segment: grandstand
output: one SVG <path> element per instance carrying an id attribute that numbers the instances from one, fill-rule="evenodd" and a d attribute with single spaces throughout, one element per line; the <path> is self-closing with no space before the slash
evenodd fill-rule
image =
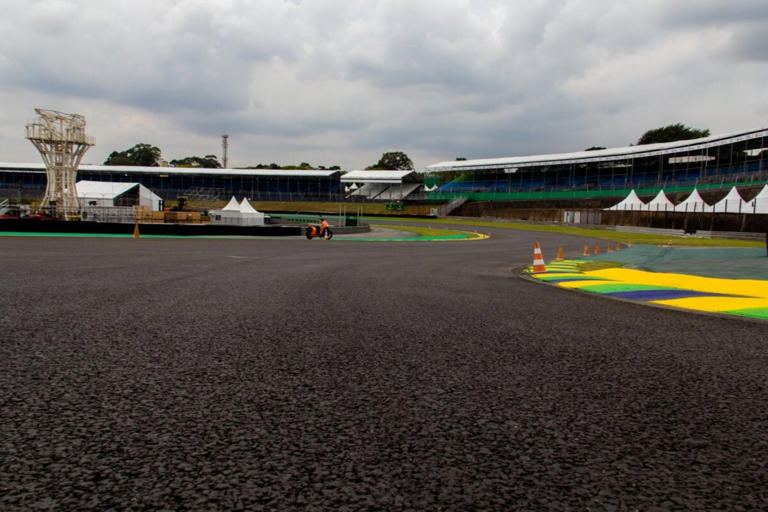
<path id="1" fill-rule="evenodd" d="M 346 173 L 340 178 L 345 187 L 348 199 L 399 201 L 414 197 L 423 186 L 416 172 L 412 170 L 357 170 Z"/>
<path id="2" fill-rule="evenodd" d="M 760 129 L 683 141 L 570 153 L 441 162 L 428 166 L 425 170 L 427 181 L 439 182 L 440 186 L 427 194 L 430 199 L 448 199 L 464 197 L 472 201 L 504 201 L 606 198 L 609 202 L 618 197 L 625 197 L 633 188 L 640 194 L 653 194 L 662 189 L 668 192 L 689 192 L 694 188 L 701 190 L 727 188 L 736 185 L 754 185 L 764 183 L 768 178 L 768 129 Z"/>
<path id="3" fill-rule="evenodd" d="M 253 200 L 276 201 L 337 201 L 343 198 L 339 177 L 341 173 L 336 170 L 283 170 L 172 168 L 164 167 L 112 166 L 80 165 L 77 179 L 94 181 L 139 183 L 153 191 L 165 200 L 175 199 L 179 196 L 185 196 L 191 199 L 226 200 L 233 196 L 247 197 Z M 0 163 L 0 197 L 8 197 L 18 200 L 42 197 L 46 184 L 46 173 L 44 164 L 10 163 Z"/>

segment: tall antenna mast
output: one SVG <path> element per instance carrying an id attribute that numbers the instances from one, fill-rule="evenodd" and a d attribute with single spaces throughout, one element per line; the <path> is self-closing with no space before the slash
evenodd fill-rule
<path id="1" fill-rule="evenodd" d="M 223 159 L 222 157 L 223 168 L 228 168 L 228 147 L 229 145 L 228 140 L 229 136 L 228 134 L 224 134 L 223 136 L 222 134 L 222 141 Z"/>
<path id="2" fill-rule="evenodd" d="M 84 154 L 94 143 L 94 138 L 85 135 L 85 118 L 77 114 L 67 114 L 56 111 L 34 108 L 39 118 L 34 122 L 26 125 L 26 136 L 39 151 L 46 166 L 47 183 L 40 209 L 50 209 L 55 216 L 68 220 L 70 216 L 75 215 L 80 211 L 75 184 L 77 170 Z"/>

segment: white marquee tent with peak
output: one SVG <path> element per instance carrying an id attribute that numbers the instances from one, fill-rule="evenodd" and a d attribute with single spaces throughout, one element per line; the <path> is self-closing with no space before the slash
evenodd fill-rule
<path id="1" fill-rule="evenodd" d="M 725 197 L 713 205 L 713 211 L 716 213 L 751 213 L 751 209 L 749 209 L 746 203 L 741 196 L 734 185 Z"/>
<path id="2" fill-rule="evenodd" d="M 633 211 L 641 211 L 645 209 L 645 203 L 641 200 L 639 198 L 633 189 L 624 199 L 615 205 L 605 209 L 608 210 Z"/>
<path id="3" fill-rule="evenodd" d="M 656 196 L 648 203 L 643 207 L 643 211 L 663 212 L 670 211 L 670 212 L 675 210 L 675 205 L 670 201 L 666 195 L 663 190 L 660 190 Z"/>
<path id="4" fill-rule="evenodd" d="M 238 212 L 240 211 L 240 205 L 236 199 L 234 195 L 228 203 L 222 210 L 223 211 Z"/>
<path id="5" fill-rule="evenodd" d="M 712 213 L 713 207 L 705 202 L 699 193 L 697 189 L 694 189 L 688 197 L 682 202 L 675 206 L 675 211 L 685 213 Z"/>
<path id="6" fill-rule="evenodd" d="M 746 203 L 745 208 L 747 213 L 764 214 L 768 214 L 768 184 L 766 184 L 760 192 L 751 200 Z"/>

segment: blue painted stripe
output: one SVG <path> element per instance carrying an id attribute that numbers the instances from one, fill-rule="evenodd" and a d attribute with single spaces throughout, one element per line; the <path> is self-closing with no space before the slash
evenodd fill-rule
<path id="1" fill-rule="evenodd" d="M 732 295 L 704 292 L 700 292 L 691 290 L 675 289 L 662 289 L 660 290 L 646 290 L 628 291 L 607 293 L 605 294 L 615 297 L 637 300 L 650 301 L 697 297 L 732 297 Z"/>

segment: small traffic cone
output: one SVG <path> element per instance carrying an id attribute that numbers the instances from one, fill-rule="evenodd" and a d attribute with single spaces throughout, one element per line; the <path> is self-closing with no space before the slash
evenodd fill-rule
<path id="1" fill-rule="evenodd" d="M 632 246 L 632 241 L 630 241 L 632 240 L 628 241 L 628 247 L 631 248 Z"/>
<path id="2" fill-rule="evenodd" d="M 594 251 L 595 256 L 600 254 L 600 249 L 599 244 L 596 244 Z"/>
<path id="3" fill-rule="evenodd" d="M 589 246 L 587 245 L 584 246 L 583 256 L 589 256 L 590 252 L 589 251 Z"/>
<path id="4" fill-rule="evenodd" d="M 561 261 L 564 259 L 563 256 L 563 251 L 562 246 L 559 246 L 558 249 L 557 258 L 556 256 L 556 261 Z"/>
<path id="5" fill-rule="evenodd" d="M 536 241 L 534 247 L 534 259 L 532 269 L 532 273 L 539 273 L 546 272 L 546 267 L 543 258 L 540 245 L 538 241 Z"/>
<path id="6" fill-rule="evenodd" d="M 135 226 L 133 233 L 133 238 L 137 238 L 136 239 L 140 238 L 140 235 L 138 223 L 136 223 Z"/>
<path id="7" fill-rule="evenodd" d="M 606 252 L 612 252 L 612 247 L 609 243 L 606 248 Z"/>
<path id="8" fill-rule="evenodd" d="M 619 242 L 617 242 L 616 249 L 614 250 L 618 251 L 621 251 L 621 243 Z"/>

